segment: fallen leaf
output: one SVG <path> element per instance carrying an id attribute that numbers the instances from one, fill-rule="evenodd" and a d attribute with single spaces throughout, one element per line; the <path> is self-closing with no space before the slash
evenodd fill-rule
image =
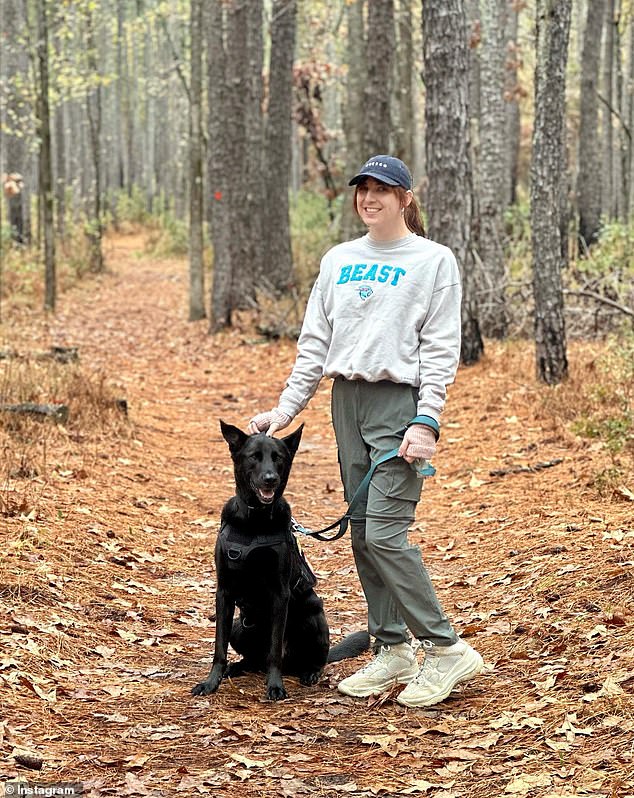
<path id="1" fill-rule="evenodd" d="M 616 487 L 615 493 L 619 495 L 623 498 L 629 501 L 634 501 L 634 493 L 630 489 L 623 485 Z"/>
<path id="2" fill-rule="evenodd" d="M 594 693 L 588 693 L 583 696 L 583 700 L 587 702 L 593 702 L 600 698 L 611 698 L 619 695 L 623 695 L 625 691 L 620 686 L 612 677 L 607 677 L 600 690 Z"/>
<path id="3" fill-rule="evenodd" d="M 52 687 L 47 689 L 43 689 L 34 677 L 30 678 L 23 674 L 18 675 L 18 682 L 24 685 L 45 701 L 53 703 L 57 701 L 56 688 Z M 40 682 L 43 686 L 48 687 L 44 682 Z"/>
<path id="4" fill-rule="evenodd" d="M 386 753 L 392 757 L 397 756 L 401 749 L 399 742 L 407 741 L 405 735 L 401 734 L 389 735 L 391 734 L 381 734 L 377 735 L 364 735 L 360 736 L 361 742 L 368 745 L 377 745 Z"/>
<path id="5" fill-rule="evenodd" d="M 469 483 L 469 487 L 472 488 L 476 488 L 486 484 L 485 480 L 478 479 L 475 475 L 476 474 L 472 474 Z"/>
<path id="6" fill-rule="evenodd" d="M 121 638 L 127 642 L 135 642 L 141 639 L 135 634 L 126 630 L 118 628 L 114 630 L 116 634 L 118 634 Z"/>
<path id="7" fill-rule="evenodd" d="M 538 787 L 548 787 L 552 784 L 551 777 L 547 774 L 523 774 L 511 780 L 506 786 L 505 792 L 515 794 L 526 794 L 534 789 Z"/>
<path id="8" fill-rule="evenodd" d="M 250 759 L 245 756 L 235 753 L 233 753 L 230 755 L 232 759 L 248 768 L 260 768 L 267 767 L 275 760 L 272 758 L 264 760 L 256 760 Z"/>
<path id="9" fill-rule="evenodd" d="M 456 782 L 440 783 L 433 783 L 422 779 L 418 779 L 410 782 L 409 786 L 401 790 L 400 793 L 405 794 L 423 793 L 427 792 L 431 789 L 442 789 L 449 790 Z"/>
<path id="10" fill-rule="evenodd" d="M 481 748 L 488 750 L 497 744 L 497 743 L 502 736 L 501 733 L 493 732 L 478 737 L 463 741 L 461 745 L 465 748 Z"/>

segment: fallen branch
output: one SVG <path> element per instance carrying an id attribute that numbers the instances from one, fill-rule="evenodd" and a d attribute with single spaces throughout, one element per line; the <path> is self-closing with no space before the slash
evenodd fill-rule
<path id="1" fill-rule="evenodd" d="M 28 403 L 15 404 L 11 405 L 7 404 L 0 405 L 0 411 L 21 414 L 33 415 L 37 417 L 51 418 L 56 423 L 66 423 L 69 415 L 69 409 L 67 405 L 61 404 L 39 404 L 27 402 Z"/>
<path id="2" fill-rule="evenodd" d="M 574 296 L 590 298 L 610 306 L 629 316 L 634 317 L 634 309 L 628 307 L 620 304 L 615 301 L 601 295 L 595 292 L 587 290 L 580 290 L 564 289 L 564 294 L 572 295 Z"/>
<path id="3" fill-rule="evenodd" d="M 525 466 L 515 466 L 505 469 L 501 469 L 491 470 L 489 473 L 490 476 L 504 476 L 510 474 L 521 473 L 525 472 L 530 473 L 534 473 L 559 464 L 563 462 L 563 458 L 558 458 L 545 462 L 539 462 L 533 465 Z"/>
<path id="4" fill-rule="evenodd" d="M 78 348 L 76 347 L 72 347 L 52 346 L 48 352 L 42 353 L 38 356 L 43 359 L 51 358 L 52 359 L 62 363 L 67 363 L 79 361 Z"/>
<path id="5" fill-rule="evenodd" d="M 72 347 L 52 346 L 49 350 L 36 352 L 29 355 L 22 355 L 15 351 L 10 349 L 0 350 L 0 359 L 19 359 L 24 360 L 32 357 L 38 360 L 42 360 L 51 359 L 61 363 L 77 362 L 79 360 L 78 347 Z"/>

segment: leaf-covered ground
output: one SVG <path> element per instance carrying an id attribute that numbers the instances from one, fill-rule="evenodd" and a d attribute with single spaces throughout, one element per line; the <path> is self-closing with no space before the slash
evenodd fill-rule
<path id="1" fill-rule="evenodd" d="M 544 390 L 533 380 L 532 349 L 527 345 L 490 346 L 482 363 L 461 371 L 448 401 L 434 480 L 428 480 L 411 537 L 420 545 L 442 602 L 460 632 L 485 656 L 486 672 L 433 710 L 406 710 L 389 695 L 367 702 L 339 695 L 335 684 L 361 664 L 355 660 L 328 666 L 320 683 L 311 689 L 287 678 L 288 701 L 266 703 L 262 676 L 239 678 L 208 698 L 192 698 L 190 688 L 207 672 L 214 635 L 213 610 L 215 580 L 212 553 L 221 505 L 232 492 L 230 460 L 218 427 L 219 417 L 244 427 L 252 413 L 272 406 L 294 359 L 293 342 L 263 342 L 249 326 L 209 338 L 206 322 L 187 323 L 187 264 L 182 260 L 155 260 L 143 254 L 143 238 L 132 234 L 108 239 L 109 274 L 86 281 L 61 295 L 58 313 L 48 320 L 20 304 L 6 310 L 0 346 L 17 357 L 1 360 L 3 394 L 11 383 L 11 364 L 53 346 L 78 347 L 80 368 L 106 381 L 113 396 L 128 401 L 129 419 L 81 430 L 44 423 L 4 435 L 4 457 L 40 458 L 40 468 L 16 468 L 0 487 L 4 503 L 0 521 L 0 777 L 42 783 L 82 781 L 91 795 L 336 796 L 618 796 L 634 796 L 634 513 L 632 472 L 614 497 L 602 500 L 591 486 L 595 474 L 608 465 L 601 448 L 575 436 L 544 409 Z M 329 384 L 325 380 L 302 419 L 307 424 L 287 493 L 297 517 L 308 526 L 323 526 L 344 512 L 329 416 Z M 318 577 L 334 639 L 365 624 L 365 610 L 347 539 L 334 543 L 304 543 Z M 585 346 L 570 347 L 572 370 L 588 356 Z M 42 401 L 71 401 L 73 396 L 39 396 Z"/>

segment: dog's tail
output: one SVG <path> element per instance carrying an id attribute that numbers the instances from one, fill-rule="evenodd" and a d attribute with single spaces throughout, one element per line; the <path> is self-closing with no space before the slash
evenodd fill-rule
<path id="1" fill-rule="evenodd" d="M 370 637 L 368 631 L 358 631 L 347 636 L 337 644 L 330 648 L 328 655 L 328 663 L 336 662 L 344 659 L 356 657 L 369 649 L 370 645 Z"/>

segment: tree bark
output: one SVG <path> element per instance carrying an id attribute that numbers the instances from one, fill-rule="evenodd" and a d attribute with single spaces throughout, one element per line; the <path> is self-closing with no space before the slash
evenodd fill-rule
<path id="1" fill-rule="evenodd" d="M 564 149 L 565 145 L 565 83 L 572 0 L 537 0 L 536 23 L 535 115 L 531 171 L 531 217 L 533 264 L 533 290 L 535 306 L 536 367 L 538 378 L 549 384 L 557 384 L 567 376 L 568 368 L 561 274 L 562 265 L 562 227 L 560 223 L 565 177 Z"/>
<path id="2" fill-rule="evenodd" d="M 614 102 L 614 16 L 615 0 L 606 0 L 605 11 L 605 26 L 601 93 L 603 104 L 602 112 L 603 126 L 603 171 L 602 194 L 602 210 L 610 220 L 616 217 L 616 206 L 614 192 L 614 136 L 613 111 L 615 107 Z"/>
<path id="3" fill-rule="evenodd" d="M 508 161 L 505 166 L 506 170 L 506 182 L 503 199 L 506 208 L 516 203 L 519 173 L 521 126 L 520 101 L 521 93 L 518 73 L 521 60 L 520 44 L 518 38 L 521 3 L 516 0 L 511 0 L 507 12 L 506 31 L 505 106 Z"/>
<path id="4" fill-rule="evenodd" d="M 345 9 L 348 32 L 347 37 L 347 72 L 345 104 L 342 110 L 342 120 L 346 145 L 344 177 L 346 187 L 348 181 L 358 170 L 372 153 L 365 149 L 364 134 L 364 96 L 366 77 L 366 38 L 364 20 L 364 12 L 365 0 L 354 0 L 346 5 Z M 351 239 L 363 233 L 364 228 L 354 211 L 348 190 L 343 200 L 341 231 L 343 239 Z"/>
<path id="5" fill-rule="evenodd" d="M 90 251 L 90 270 L 94 273 L 101 273 L 104 269 L 104 263 L 102 246 L 103 230 L 102 207 L 102 160 L 101 156 L 102 138 L 102 90 L 101 79 L 97 59 L 97 45 L 94 27 L 93 10 L 89 7 L 86 12 L 87 38 L 86 42 L 87 52 L 88 78 L 94 79 L 95 83 L 94 87 L 87 90 L 86 97 L 86 108 L 89 128 L 91 157 L 94 174 L 94 180 L 92 188 L 92 212 L 87 221 L 86 235 L 89 243 Z"/>
<path id="6" fill-rule="evenodd" d="M 31 235 L 28 212 L 30 197 L 29 182 L 27 178 L 28 150 L 28 136 L 31 126 L 26 98 L 18 86 L 21 82 L 20 77 L 28 73 L 29 67 L 27 56 L 21 42 L 25 32 L 25 24 L 19 12 L 19 0 L 5 0 L 1 17 L 2 55 L 4 71 L 2 78 L 6 79 L 7 92 L 6 121 L 2 126 L 3 131 L 2 142 L 5 147 L 4 157 L 0 165 L 0 171 L 10 174 L 18 175 L 22 178 L 18 183 L 19 192 L 7 198 L 9 228 L 12 241 L 19 244 L 31 244 Z"/>
<path id="7" fill-rule="evenodd" d="M 269 97 L 266 121 L 265 142 L 265 161 L 266 201 L 262 206 L 264 221 L 262 233 L 263 254 L 262 265 L 265 281 L 275 289 L 282 291 L 288 290 L 292 277 L 292 256 L 289 217 L 289 188 L 291 180 L 292 115 L 293 101 L 293 73 L 297 20 L 297 0 L 273 0 L 271 27 L 271 44 L 269 70 Z"/>
<path id="8" fill-rule="evenodd" d="M 423 64 L 426 93 L 425 112 L 426 136 L 426 166 L 428 185 L 426 208 L 430 238 L 450 247 L 454 252 L 461 271 L 463 287 L 461 360 L 465 365 L 478 361 L 484 350 L 480 329 L 472 275 L 474 267 L 471 239 L 473 188 L 468 101 L 469 93 L 469 58 L 464 0 L 423 0 Z"/>
<path id="9" fill-rule="evenodd" d="M 194 321 L 205 318 L 204 288 L 203 239 L 203 150 L 202 127 L 202 68 L 203 0 L 191 0 L 190 16 L 191 68 L 189 99 L 189 154 L 190 178 L 189 183 L 190 203 L 189 252 L 189 273 L 190 279 L 189 302 L 189 320 Z"/>
<path id="10" fill-rule="evenodd" d="M 231 227 L 230 218 L 231 190 L 230 173 L 227 168 L 231 154 L 231 131 L 226 128 L 227 95 L 233 88 L 226 83 L 227 56 L 224 38 L 225 23 L 222 0 L 214 0 L 206 4 L 206 20 L 208 64 L 208 95 L 209 117 L 208 180 L 211 197 L 210 216 L 213 246 L 213 271 L 210 320 L 209 332 L 213 333 L 230 324 L 232 304 L 231 299 Z"/>
<path id="11" fill-rule="evenodd" d="M 415 157 L 414 148 L 415 125 L 414 116 L 414 98 L 415 94 L 413 82 L 415 71 L 414 63 L 413 26 L 412 4 L 411 0 L 399 0 L 396 28 L 398 36 L 398 45 L 395 50 L 396 62 L 396 84 L 395 99 L 397 125 L 395 126 L 393 151 L 395 155 L 401 159 L 413 169 Z"/>
<path id="12" fill-rule="evenodd" d="M 594 0 L 588 4 L 583 41 L 581 74 L 579 137 L 577 191 L 578 217 L 578 233 L 582 252 L 597 241 L 601 224 L 602 202 L 602 175 L 601 148 L 599 132 L 599 112 L 598 87 L 601 37 L 605 15 L 605 0 Z"/>
<path id="13" fill-rule="evenodd" d="M 389 154 L 391 149 L 391 127 L 390 98 L 392 93 L 395 38 L 394 25 L 394 0 L 370 0 L 368 7 L 367 47 L 371 54 L 367 61 L 367 82 L 364 93 L 365 159 L 376 154 Z"/>
<path id="14" fill-rule="evenodd" d="M 493 338 L 502 339 L 506 336 L 508 325 L 508 314 L 505 297 L 507 280 L 504 258 L 503 239 L 503 200 L 506 183 L 506 166 L 509 161 L 506 134 L 506 124 L 504 94 L 505 72 L 505 52 L 503 42 L 505 26 L 505 0 L 480 0 L 482 41 L 480 48 L 480 105 L 478 183 L 480 230 L 479 250 L 482 266 L 478 271 L 479 293 L 485 299 L 480 304 L 480 316 L 483 332 Z"/>
<path id="15" fill-rule="evenodd" d="M 44 245 L 45 287 L 44 306 L 45 310 L 55 311 L 56 301 L 56 272 L 54 226 L 54 208 L 51 134 L 49 92 L 49 71 L 48 32 L 46 0 L 38 0 L 36 9 L 37 19 L 37 58 L 39 83 L 38 106 L 38 121 L 40 145 L 39 152 L 39 181 L 40 215 Z"/>

